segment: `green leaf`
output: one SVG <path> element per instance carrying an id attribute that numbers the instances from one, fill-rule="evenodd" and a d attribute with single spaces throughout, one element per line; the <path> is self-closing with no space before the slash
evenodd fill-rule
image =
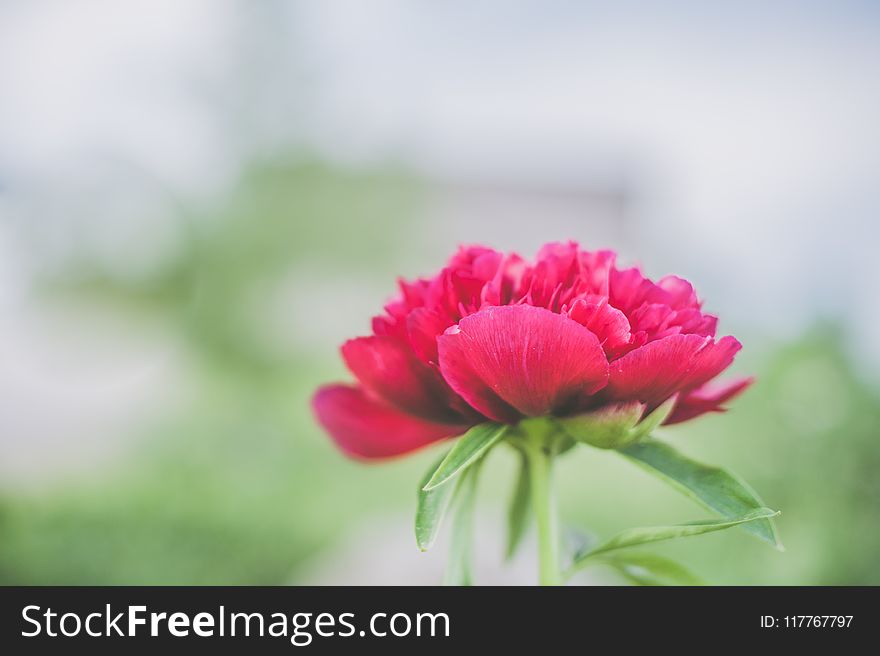
<path id="1" fill-rule="evenodd" d="M 597 544 L 598 540 L 594 534 L 579 527 L 571 526 L 564 526 L 562 533 L 563 537 L 562 541 L 563 551 L 563 568 L 568 569 L 579 556 L 588 552 L 593 545 Z"/>
<path id="2" fill-rule="evenodd" d="M 639 552 L 627 552 L 619 554 L 610 554 L 596 558 L 596 564 L 604 564 L 614 568 L 629 580 L 637 585 L 650 586 L 681 585 L 686 586 L 700 586 L 705 585 L 704 581 L 676 562 L 661 556 L 649 553 Z"/>
<path id="3" fill-rule="evenodd" d="M 439 465 L 429 480 L 423 487 L 423 491 L 429 491 L 442 485 L 451 480 L 479 459 L 495 444 L 503 437 L 510 427 L 506 425 L 488 422 L 473 427 L 463 435 Z"/>
<path id="4" fill-rule="evenodd" d="M 473 524 L 473 513 L 475 502 L 479 470 L 479 465 L 468 470 L 462 477 L 457 485 L 448 487 L 457 487 L 458 491 L 452 529 L 451 549 L 444 580 L 444 584 L 450 586 L 472 586 L 471 557 L 471 548 Z"/>
<path id="5" fill-rule="evenodd" d="M 668 445 L 653 439 L 648 441 L 635 443 L 618 451 L 703 505 L 729 519 L 741 518 L 750 512 L 764 508 L 764 502 L 745 482 L 728 470 L 699 463 L 684 456 Z M 774 524 L 769 517 L 743 523 L 743 529 L 783 550 Z"/>
<path id="6" fill-rule="evenodd" d="M 425 492 L 423 488 L 446 456 L 444 455 L 434 466 L 430 468 L 419 485 L 417 507 L 415 519 L 415 532 L 418 548 L 422 551 L 426 551 L 433 545 L 446 512 L 454 495 L 456 485 L 447 485 Z"/>
<path id="7" fill-rule="evenodd" d="M 734 520 L 718 519 L 702 520 L 676 525 L 632 528 L 623 531 L 596 547 L 587 552 L 576 557 L 571 569 L 577 569 L 585 565 L 589 560 L 607 553 L 649 543 L 704 534 L 725 529 L 755 521 L 765 520 L 777 516 L 780 512 L 765 508 L 761 508 Z"/>
<path id="8" fill-rule="evenodd" d="M 506 558 L 511 559 L 516 552 L 526 532 L 530 515 L 531 504 L 530 487 L 530 478 L 528 468 L 528 459 L 522 454 L 519 471 L 508 512 L 508 530 L 506 552 Z"/>
<path id="9" fill-rule="evenodd" d="M 688 537 L 723 530 L 751 522 L 764 521 L 779 514 L 779 511 L 768 508 L 760 508 L 735 519 L 706 519 L 669 526 L 646 526 L 626 529 L 598 546 L 576 556 L 567 572 L 568 576 L 580 569 L 599 561 L 605 562 L 613 565 L 621 559 L 625 560 L 629 557 L 616 552 L 649 543 Z"/>
<path id="10" fill-rule="evenodd" d="M 677 393 L 641 420 L 631 433 L 631 441 L 636 442 L 649 436 L 671 413 L 678 399 Z"/>

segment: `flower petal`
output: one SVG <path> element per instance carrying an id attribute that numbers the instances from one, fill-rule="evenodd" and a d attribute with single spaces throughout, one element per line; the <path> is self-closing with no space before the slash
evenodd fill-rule
<path id="1" fill-rule="evenodd" d="M 684 279 L 674 275 L 668 275 L 657 281 L 657 286 L 668 292 L 670 296 L 669 305 L 676 309 L 699 309 L 701 304 L 691 283 Z"/>
<path id="2" fill-rule="evenodd" d="M 638 400 L 647 404 L 650 408 L 655 407 L 677 392 L 689 392 L 709 381 L 730 365 L 736 353 L 742 346 L 734 337 L 725 337 L 716 342 L 710 337 L 678 334 L 666 337 L 646 344 L 612 363 L 609 383 L 603 394 L 608 400 Z"/>
<path id="3" fill-rule="evenodd" d="M 409 314 L 407 318 L 407 332 L 410 345 L 415 353 L 423 362 L 436 364 L 438 360 L 437 345 L 437 337 L 442 334 L 451 323 L 437 311 L 426 308 L 418 308 Z"/>
<path id="4" fill-rule="evenodd" d="M 658 303 L 663 304 L 669 300 L 670 294 L 645 277 L 639 268 L 633 266 L 632 268 L 620 270 L 612 268 L 609 275 L 609 301 L 612 306 L 619 309 L 631 319 L 631 314 L 645 303 L 653 304 Z M 635 330 L 635 323 L 631 321 Z"/>
<path id="5" fill-rule="evenodd" d="M 587 328 L 596 335 L 609 358 L 620 349 L 630 344 L 631 338 L 630 323 L 623 313 L 609 305 L 607 297 L 596 295 L 591 295 L 574 301 L 566 313 L 568 317 Z"/>
<path id="6" fill-rule="evenodd" d="M 610 272 L 616 261 L 616 252 L 609 250 L 600 250 L 595 252 L 581 251 L 580 258 L 582 269 L 582 279 L 587 282 L 587 292 L 607 296 L 609 292 L 609 282 Z"/>
<path id="7" fill-rule="evenodd" d="M 681 391 L 686 393 L 697 389 L 717 376 L 731 365 L 736 355 L 742 347 L 741 343 L 735 338 L 731 336 L 725 336 L 716 341 L 709 337 L 709 344 L 697 354 L 693 367 L 686 375 Z"/>
<path id="8" fill-rule="evenodd" d="M 666 425 L 677 423 L 688 420 L 708 412 L 723 412 L 722 404 L 739 395 L 754 382 L 754 378 L 748 377 L 733 380 L 723 384 L 706 384 L 692 391 L 680 399 L 670 416 L 665 422 Z"/>
<path id="9" fill-rule="evenodd" d="M 521 416 L 539 416 L 555 412 L 562 414 L 575 410 L 585 398 L 605 386 L 608 375 L 608 362 L 597 337 L 575 321 L 542 308 L 518 305 L 502 307 L 491 307 L 463 319 L 438 339 L 441 374 L 453 389 L 482 414 L 499 421 L 515 421 Z"/>
<path id="10" fill-rule="evenodd" d="M 347 366 L 365 388 L 391 405 L 409 414 L 440 422 L 454 422 L 457 416 L 449 407 L 451 391 L 435 369 L 418 360 L 408 343 L 391 336 L 374 336 L 352 339 L 343 345 L 342 354 Z"/>
<path id="11" fill-rule="evenodd" d="M 429 422 L 405 414 L 369 396 L 359 387 L 338 384 L 321 387 L 313 397 L 312 405 L 319 422 L 344 452 L 353 457 L 368 459 L 389 457 L 409 452 L 441 439 L 461 434 L 466 431 L 467 427 Z"/>
<path id="12" fill-rule="evenodd" d="M 528 269 L 526 262 L 517 253 L 512 253 L 503 258 L 493 278 L 486 283 L 482 293 L 483 305 L 494 306 L 508 305 L 520 299 L 525 292 L 522 288 L 523 284 L 523 279 Z"/>

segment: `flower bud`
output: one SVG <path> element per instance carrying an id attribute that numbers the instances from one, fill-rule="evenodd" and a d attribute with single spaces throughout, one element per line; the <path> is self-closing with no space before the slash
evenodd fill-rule
<path id="1" fill-rule="evenodd" d="M 637 401 L 620 403 L 603 406 L 596 410 L 569 417 L 556 419 L 556 422 L 571 438 L 598 448 L 609 449 L 619 449 L 645 438 L 670 415 L 677 399 L 675 395 L 645 416 L 646 405 Z"/>

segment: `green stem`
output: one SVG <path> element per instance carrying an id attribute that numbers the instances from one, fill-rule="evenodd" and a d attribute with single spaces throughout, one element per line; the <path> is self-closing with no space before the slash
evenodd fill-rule
<path id="1" fill-rule="evenodd" d="M 553 481 L 553 453 L 547 450 L 547 445 L 531 441 L 523 448 L 530 465 L 528 466 L 533 509 L 537 524 L 539 559 L 539 581 L 542 586 L 551 586 L 560 585 L 562 581 L 559 552 L 558 528 Z"/>

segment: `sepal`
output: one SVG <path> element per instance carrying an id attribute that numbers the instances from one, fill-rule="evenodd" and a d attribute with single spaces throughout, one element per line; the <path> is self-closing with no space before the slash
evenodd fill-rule
<path id="1" fill-rule="evenodd" d="M 637 401 L 623 402 L 604 406 L 596 410 L 556 420 L 567 435 L 576 440 L 598 448 L 609 449 L 620 449 L 645 438 L 669 416 L 678 397 L 674 396 L 645 416 L 646 405 Z"/>

